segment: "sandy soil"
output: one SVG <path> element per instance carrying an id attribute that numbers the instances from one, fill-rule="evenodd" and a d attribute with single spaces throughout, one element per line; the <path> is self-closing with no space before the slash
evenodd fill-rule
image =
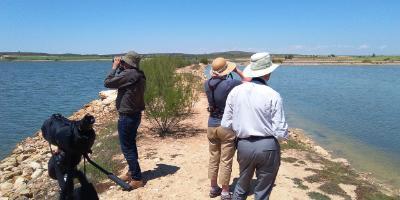
<path id="1" fill-rule="evenodd" d="M 123 191 L 118 186 L 113 186 L 107 191 L 100 195 L 101 199 L 204 199 L 208 199 L 209 181 L 207 177 L 208 155 L 208 142 L 206 137 L 206 133 L 208 113 L 206 111 L 207 101 L 203 93 L 198 103 L 195 106 L 195 113 L 183 123 L 186 128 L 182 131 L 192 136 L 182 137 L 169 137 L 162 139 L 148 132 L 148 123 L 145 121 L 140 129 L 142 136 L 138 144 L 140 156 L 140 162 L 144 176 L 147 181 L 146 187 L 129 192 Z M 302 153 L 294 150 L 283 151 L 282 157 L 293 157 L 304 161 L 304 164 L 294 163 L 282 162 L 277 179 L 276 184 L 273 190 L 271 199 L 309 199 L 307 193 L 313 191 L 323 193 L 316 188 L 320 185 L 303 183 L 310 188 L 306 190 L 297 187 L 292 178 L 297 178 L 301 179 L 314 173 L 304 168 L 312 168 L 319 169 L 321 164 L 309 162 L 305 156 L 306 152 Z M 235 158 L 231 182 L 234 182 L 238 176 L 238 165 Z M 343 185 L 342 187 L 350 196 L 355 197 L 354 188 L 356 187 Z M 342 197 L 330 195 L 331 199 L 343 199 Z M 252 195 L 249 199 L 253 199 Z"/>

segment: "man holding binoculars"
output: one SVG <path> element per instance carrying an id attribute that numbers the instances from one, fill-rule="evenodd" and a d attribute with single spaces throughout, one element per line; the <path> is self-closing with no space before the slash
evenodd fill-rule
<path id="1" fill-rule="evenodd" d="M 105 87 L 113 89 L 118 89 L 118 93 L 116 101 L 116 107 L 119 114 L 118 127 L 118 131 L 121 148 L 130 170 L 120 178 L 123 180 L 129 182 L 133 189 L 139 188 L 144 186 L 140 166 L 138 160 L 138 153 L 136 143 L 137 130 L 140 124 L 142 112 L 145 108 L 144 99 L 144 95 L 146 80 L 144 73 L 139 68 L 140 59 L 141 59 L 140 55 L 133 51 L 129 51 L 125 56 L 114 58 L 111 71 L 106 78 L 104 82 Z"/>

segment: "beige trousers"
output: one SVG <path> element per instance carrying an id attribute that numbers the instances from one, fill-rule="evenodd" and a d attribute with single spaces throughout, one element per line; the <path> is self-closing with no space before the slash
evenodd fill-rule
<path id="1" fill-rule="evenodd" d="M 218 177 L 218 171 L 220 171 L 218 181 L 219 184 L 224 185 L 229 185 L 232 169 L 232 164 L 233 158 L 235 151 L 235 135 L 233 131 L 229 129 L 221 127 L 208 127 L 207 135 L 209 142 L 209 150 L 210 156 L 209 163 L 208 176 L 210 179 L 214 179 Z"/>

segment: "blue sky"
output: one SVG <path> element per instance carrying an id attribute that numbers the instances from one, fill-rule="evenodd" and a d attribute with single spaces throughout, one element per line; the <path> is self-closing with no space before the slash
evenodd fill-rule
<path id="1" fill-rule="evenodd" d="M 250 0 L 243 1 L 225 0 L 151 0 L 135 1 L 67 0 L 63 1 L 47 0 L 30 1 L 26 0 L 0 0 L 0 51 L 27 51 L 57 53 L 94 53 L 103 54 L 123 52 L 133 49 L 141 53 L 169 52 L 204 53 L 233 50 L 254 51 L 268 51 L 272 53 L 333 54 L 347 55 L 352 54 L 391 54 L 400 55 L 400 0 L 359 0 L 288 0 L 284 1 Z"/>

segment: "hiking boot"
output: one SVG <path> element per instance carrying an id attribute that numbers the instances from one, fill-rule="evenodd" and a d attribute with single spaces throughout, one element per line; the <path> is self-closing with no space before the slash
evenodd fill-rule
<path id="1" fill-rule="evenodd" d="M 221 200 L 232 200 L 233 193 L 229 192 L 228 194 L 222 194 L 221 192 Z"/>
<path id="2" fill-rule="evenodd" d="M 131 173 L 132 172 L 127 171 L 129 172 L 127 172 L 120 177 L 120 179 L 124 181 L 125 182 L 130 182 L 132 180 Z"/>
<path id="3" fill-rule="evenodd" d="M 142 187 L 144 187 L 144 182 L 141 180 L 131 180 L 129 183 L 129 185 L 133 188 L 131 189 L 136 189 Z"/>
<path id="4" fill-rule="evenodd" d="M 220 195 L 221 195 L 222 189 L 223 188 L 217 187 L 212 187 L 212 189 L 210 189 L 209 197 L 212 198 L 214 198 Z"/>

